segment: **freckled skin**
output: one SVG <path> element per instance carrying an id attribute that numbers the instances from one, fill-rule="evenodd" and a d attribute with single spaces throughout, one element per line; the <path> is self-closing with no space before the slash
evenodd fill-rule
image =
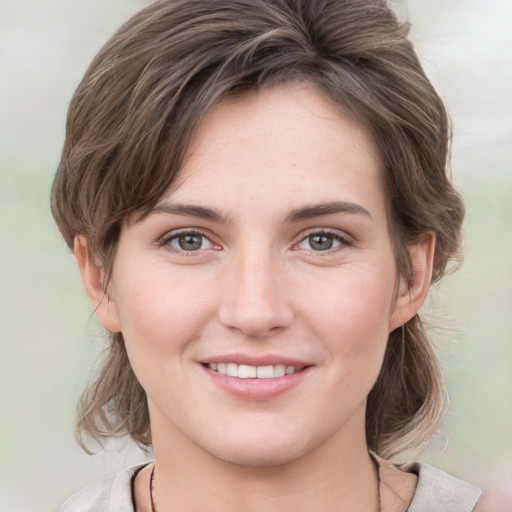
<path id="1" fill-rule="evenodd" d="M 379 373 L 389 332 L 417 311 L 401 294 L 396 302 L 397 278 L 388 227 L 377 152 L 367 130 L 347 114 L 337 109 L 313 87 L 297 85 L 274 88 L 218 105 L 205 118 L 193 140 L 177 182 L 160 202 L 216 209 L 225 217 L 224 222 L 187 215 L 156 212 L 137 224 L 131 217 L 123 227 L 109 290 L 112 300 L 97 311 L 106 328 L 123 332 L 132 367 L 148 395 L 156 463 L 170 469 L 179 456 L 183 472 L 212 471 L 224 464 L 250 468 L 269 468 L 283 465 L 299 467 L 305 461 L 319 461 L 330 469 L 339 464 L 340 454 L 363 472 L 363 466 L 355 462 L 365 456 L 364 472 L 372 479 L 372 466 L 367 460 L 364 427 L 366 399 Z M 201 362 L 208 358 L 237 352 L 257 356 L 271 354 L 298 359 L 313 367 L 301 384 L 275 399 L 256 403 L 233 397 L 213 385 Z M 343 201 L 362 206 L 370 215 L 341 212 L 298 221 L 285 221 L 288 212 L 307 205 L 329 203 Z M 200 233 L 202 246 L 186 253 L 180 246 L 180 232 Z M 326 235 L 333 246 L 325 251 L 316 250 L 312 234 Z"/>

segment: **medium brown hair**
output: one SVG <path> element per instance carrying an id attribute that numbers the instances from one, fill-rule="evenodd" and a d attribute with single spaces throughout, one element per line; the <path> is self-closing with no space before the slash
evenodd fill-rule
<path id="1" fill-rule="evenodd" d="M 433 281 L 443 276 L 449 261 L 457 254 L 464 211 L 462 200 L 451 184 L 447 170 L 449 125 L 444 106 L 425 75 L 407 35 L 408 26 L 399 22 L 383 0 L 159 0 L 138 13 L 120 28 L 95 57 L 73 97 L 68 114 L 66 140 L 52 191 L 52 212 L 66 242 L 72 248 L 75 236 L 84 235 L 109 280 L 123 220 L 132 212 L 148 212 L 169 187 L 179 171 L 191 137 L 210 108 L 231 96 L 293 81 L 310 82 L 325 92 L 335 103 L 351 110 L 371 131 L 381 156 L 392 238 L 398 272 L 410 280 L 411 268 L 407 247 L 429 232 L 436 235 Z M 367 400 L 366 431 L 369 448 L 387 458 L 409 449 L 421 449 L 437 427 L 444 411 L 445 389 L 440 365 L 418 315 L 390 334 L 382 371 Z M 113 334 L 100 373 L 84 393 L 79 410 L 79 429 L 98 438 L 128 434 L 143 447 L 152 445 L 146 395 L 133 373 L 125 349 L 122 333 Z"/>

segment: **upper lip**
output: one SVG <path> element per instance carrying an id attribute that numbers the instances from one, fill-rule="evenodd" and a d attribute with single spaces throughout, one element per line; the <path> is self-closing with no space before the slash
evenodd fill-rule
<path id="1" fill-rule="evenodd" d="M 285 356 L 275 355 L 270 355 L 272 354 L 256 356 L 237 353 L 239 354 L 227 354 L 210 357 L 201 361 L 203 364 L 220 363 L 234 363 L 240 365 L 257 366 L 255 367 L 282 365 L 287 366 L 302 367 L 311 366 L 312 363 Z"/>

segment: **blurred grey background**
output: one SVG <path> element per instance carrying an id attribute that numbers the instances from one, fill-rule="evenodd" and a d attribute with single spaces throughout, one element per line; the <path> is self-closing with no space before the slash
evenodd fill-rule
<path id="1" fill-rule="evenodd" d="M 76 489 L 122 467 L 145 459 L 143 454 L 128 443 L 117 443 L 108 450 L 89 457 L 77 447 L 73 435 L 75 405 L 102 345 L 101 335 L 81 287 L 75 265 L 54 227 L 48 207 L 49 192 L 63 140 L 67 104 L 89 61 L 118 25 L 147 2 L 139 0 L 0 0 L 0 457 L 0 512 L 51 512 Z M 435 290 L 427 312 L 452 328 L 434 331 L 448 377 L 452 402 L 446 424 L 425 455 L 427 461 L 487 488 L 512 480 L 512 0 L 406 0 L 395 2 L 398 11 L 412 20 L 412 37 L 427 72 L 445 101 L 454 123 L 453 176 L 467 201 L 466 258 L 463 267 Z"/>

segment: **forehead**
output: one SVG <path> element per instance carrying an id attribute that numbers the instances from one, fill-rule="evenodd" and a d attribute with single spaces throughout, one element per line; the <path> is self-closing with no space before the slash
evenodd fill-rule
<path id="1" fill-rule="evenodd" d="M 162 196 L 153 211 L 163 204 L 168 211 L 169 204 L 201 206 L 215 210 L 225 219 L 237 216 L 241 222 L 263 221 L 269 218 L 289 218 L 289 212 L 314 204 L 344 202 L 359 205 L 374 218 L 381 218 L 383 227 L 386 222 L 386 209 L 378 152 L 368 129 L 352 115 L 333 103 L 321 91 L 307 84 L 288 84 L 240 96 L 216 105 L 203 120 L 191 141 L 180 172 L 169 189 Z"/>

